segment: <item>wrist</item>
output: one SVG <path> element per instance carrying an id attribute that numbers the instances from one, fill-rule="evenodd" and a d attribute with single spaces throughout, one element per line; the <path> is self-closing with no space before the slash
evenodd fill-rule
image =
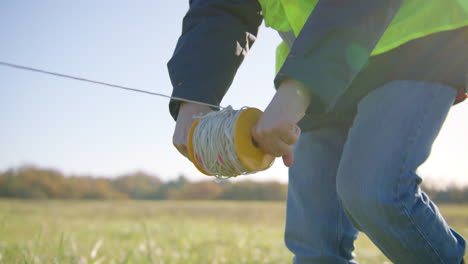
<path id="1" fill-rule="evenodd" d="M 310 103 L 311 93 L 310 94 L 310 89 L 301 82 L 291 78 L 288 78 L 281 83 L 278 89 L 278 91 L 286 91 L 298 101 L 302 104 L 306 106 L 306 109 Z"/>
<path id="2" fill-rule="evenodd" d="M 207 113 L 211 111 L 211 110 L 212 109 L 207 106 L 188 102 L 182 102 L 180 106 L 179 111 L 178 117 L 186 117 L 193 118 L 193 116 L 198 115 L 202 115 Z"/>
<path id="3" fill-rule="evenodd" d="M 311 94 L 309 88 L 300 82 L 294 79 L 288 78 L 282 82 L 280 86 L 277 91 L 273 100 L 275 103 L 283 106 L 282 108 L 290 113 L 290 117 L 298 121 L 302 118 L 306 111 L 310 103 L 311 99 Z"/>

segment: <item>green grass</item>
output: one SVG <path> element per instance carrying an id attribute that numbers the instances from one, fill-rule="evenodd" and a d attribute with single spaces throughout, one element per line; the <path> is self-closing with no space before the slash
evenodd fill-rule
<path id="1" fill-rule="evenodd" d="M 108 264 L 133 263 L 143 264 L 156 263 L 160 264 L 186 263 L 190 264 L 255 263 L 291 263 L 292 254 L 284 247 L 283 233 L 285 204 L 276 202 L 233 202 L 213 201 L 181 202 L 169 201 L 165 202 L 139 201 L 34 201 L 0 200 L 0 264 L 29 263 L 33 264 L 47 263 Z M 362 233 L 356 244 L 357 260 L 362 264 L 390 263 Z M 468 238 L 468 206 L 442 206 L 441 208 L 450 224 Z"/>

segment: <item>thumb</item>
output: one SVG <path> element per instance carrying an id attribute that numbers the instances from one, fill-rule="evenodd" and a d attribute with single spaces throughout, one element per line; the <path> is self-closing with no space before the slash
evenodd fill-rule
<path id="1" fill-rule="evenodd" d="M 286 167 L 291 167 L 293 164 L 294 159 L 294 155 L 292 151 L 287 154 L 282 156 L 283 162 Z"/>

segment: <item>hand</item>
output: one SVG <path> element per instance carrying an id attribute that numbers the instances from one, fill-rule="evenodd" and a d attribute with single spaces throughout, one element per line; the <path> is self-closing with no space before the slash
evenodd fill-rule
<path id="1" fill-rule="evenodd" d="M 262 150 L 269 154 L 273 155 L 277 157 L 282 156 L 284 164 L 288 167 L 291 167 L 293 163 L 293 146 L 299 138 L 301 132 L 296 123 L 301 119 L 310 103 L 310 96 L 308 88 L 298 81 L 291 79 L 287 79 L 281 84 L 272 100 L 262 115 L 259 121 L 252 130 L 252 137 Z"/>
<path id="2" fill-rule="evenodd" d="M 192 103 L 183 102 L 180 107 L 174 132 L 173 137 L 173 144 L 178 151 L 183 155 L 188 158 L 189 158 L 187 143 L 188 145 L 188 135 L 194 121 L 195 121 L 194 116 L 202 115 L 212 111 L 208 106 L 201 105 Z"/>

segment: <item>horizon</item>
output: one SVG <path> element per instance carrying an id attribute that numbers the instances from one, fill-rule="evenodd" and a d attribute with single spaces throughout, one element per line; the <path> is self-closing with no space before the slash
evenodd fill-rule
<path id="1" fill-rule="evenodd" d="M 156 178 L 164 183 L 175 181 L 182 177 L 191 183 L 203 182 L 207 181 L 217 183 L 233 183 L 245 181 L 251 181 L 256 183 L 277 182 L 275 183 L 287 184 L 287 182 L 282 181 L 272 178 L 257 179 L 249 177 L 243 177 L 244 175 L 227 178 L 217 178 L 214 176 L 206 176 L 203 178 L 195 178 L 185 174 L 179 174 L 178 176 L 169 178 L 163 176 L 156 172 L 150 172 L 137 169 L 133 171 L 128 171 L 113 175 L 82 173 L 68 173 L 56 168 L 42 166 L 35 164 L 24 164 L 20 166 L 0 169 L 0 174 L 3 174 L 11 170 L 15 171 L 23 169 L 50 170 L 59 173 L 65 178 L 70 177 L 101 179 L 108 179 L 113 180 L 120 177 L 131 176 L 142 174 L 146 176 Z M 431 178 L 425 178 L 421 185 L 432 190 L 438 190 L 440 191 L 452 189 L 463 189 L 468 188 L 468 184 L 461 184 L 453 182 L 441 185 L 437 183 L 437 179 Z"/>

